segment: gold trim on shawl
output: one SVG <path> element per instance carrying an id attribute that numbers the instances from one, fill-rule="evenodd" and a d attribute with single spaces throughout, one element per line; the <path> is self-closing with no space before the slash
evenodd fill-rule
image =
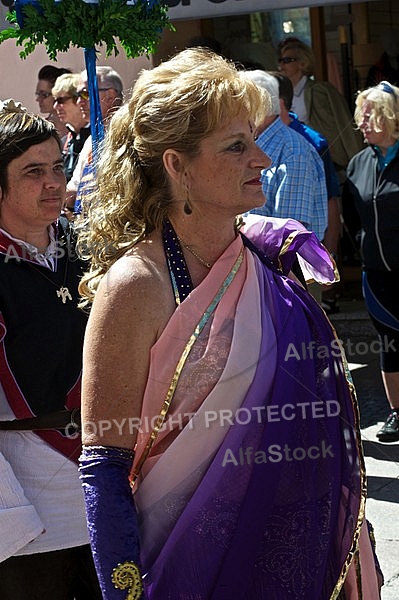
<path id="1" fill-rule="evenodd" d="M 280 258 L 281 257 L 288 251 L 295 238 L 299 235 L 302 235 L 309 232 L 305 231 L 296 230 L 291 233 L 286 239 L 283 244 L 278 255 L 279 268 L 283 273 L 283 267 Z"/>
<path id="2" fill-rule="evenodd" d="M 147 443 L 139 459 L 130 476 L 130 483 L 132 488 L 136 481 L 162 427 L 166 417 L 185 363 L 191 350 L 209 319 L 217 307 L 220 301 L 235 277 L 242 263 L 245 249 L 241 248 L 240 252 L 232 268 L 195 328 L 178 362 L 163 404 Z"/>
<path id="3" fill-rule="evenodd" d="M 336 282 L 339 282 L 341 278 L 336 262 L 330 252 L 329 251 L 329 255 L 333 265 L 334 275 Z"/>
<path id="4" fill-rule="evenodd" d="M 278 255 L 278 262 L 279 268 L 283 273 L 283 267 L 281 262 L 281 258 L 289 249 L 294 240 L 297 236 L 308 232 L 306 231 L 302 231 L 298 230 L 293 232 L 288 236 L 284 242 Z M 329 255 L 333 268 L 335 283 L 340 281 L 340 274 L 337 267 L 336 263 L 334 259 L 328 250 L 323 246 L 326 251 Z M 306 281 L 308 283 L 316 283 L 314 279 Z"/>

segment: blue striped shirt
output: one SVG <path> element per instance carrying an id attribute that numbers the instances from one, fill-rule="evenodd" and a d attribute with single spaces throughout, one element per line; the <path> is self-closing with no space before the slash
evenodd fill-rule
<path id="1" fill-rule="evenodd" d="M 272 160 L 271 166 L 263 171 L 261 180 L 266 201 L 263 207 L 254 209 L 249 212 L 267 216 L 296 219 L 302 223 L 310 230 L 314 231 L 318 238 L 322 241 L 327 225 L 327 205 L 328 201 L 323 163 L 313 146 L 302 136 L 285 125 L 279 117 L 260 134 L 257 140 L 257 144 Z"/>

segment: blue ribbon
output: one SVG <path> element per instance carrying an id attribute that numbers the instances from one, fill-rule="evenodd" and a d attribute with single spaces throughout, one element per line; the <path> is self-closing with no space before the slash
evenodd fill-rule
<path id="1" fill-rule="evenodd" d="M 93 162 L 95 166 L 99 145 L 104 137 L 104 129 L 101 112 L 96 73 L 96 53 L 95 48 L 85 48 L 84 53 L 87 76 L 88 90 L 90 101 L 90 120 L 92 140 Z M 18 25 L 22 29 L 24 25 L 23 7 L 29 4 L 33 6 L 39 13 L 43 13 L 43 8 L 39 0 L 15 0 L 15 8 Z M 125 0 L 127 4 L 135 4 L 140 1 L 148 14 L 151 10 L 158 4 L 160 0 Z M 98 4 L 98 0 L 82 0 L 86 3 Z M 63 0 L 55 0 L 55 2 L 59 2 Z"/>
<path id="2" fill-rule="evenodd" d="M 96 163 L 99 145 L 104 137 L 104 129 L 101 111 L 96 72 L 96 53 L 95 48 L 85 48 L 84 53 L 87 76 L 87 81 L 90 105 L 90 121 L 92 141 L 92 145 L 93 163 Z"/>

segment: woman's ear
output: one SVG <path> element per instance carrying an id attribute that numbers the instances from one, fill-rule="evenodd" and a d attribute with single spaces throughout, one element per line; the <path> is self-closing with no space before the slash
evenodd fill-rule
<path id="1" fill-rule="evenodd" d="M 185 172 L 185 166 L 182 154 L 176 150 L 170 149 L 166 149 L 163 155 L 163 161 L 164 167 L 170 177 L 177 183 L 181 183 L 183 176 Z"/>

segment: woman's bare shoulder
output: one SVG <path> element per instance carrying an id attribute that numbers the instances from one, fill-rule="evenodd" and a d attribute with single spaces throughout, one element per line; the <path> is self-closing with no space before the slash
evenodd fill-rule
<path id="1" fill-rule="evenodd" d="M 162 247 L 157 243 L 152 244 L 145 241 L 136 246 L 116 261 L 104 276 L 97 291 L 93 308 L 108 314 L 116 312 L 119 316 L 118 322 L 123 322 L 123 316 L 126 316 L 126 323 L 133 325 L 138 321 L 144 326 L 151 324 L 154 328 L 162 327 L 174 310 L 173 295 Z"/>

